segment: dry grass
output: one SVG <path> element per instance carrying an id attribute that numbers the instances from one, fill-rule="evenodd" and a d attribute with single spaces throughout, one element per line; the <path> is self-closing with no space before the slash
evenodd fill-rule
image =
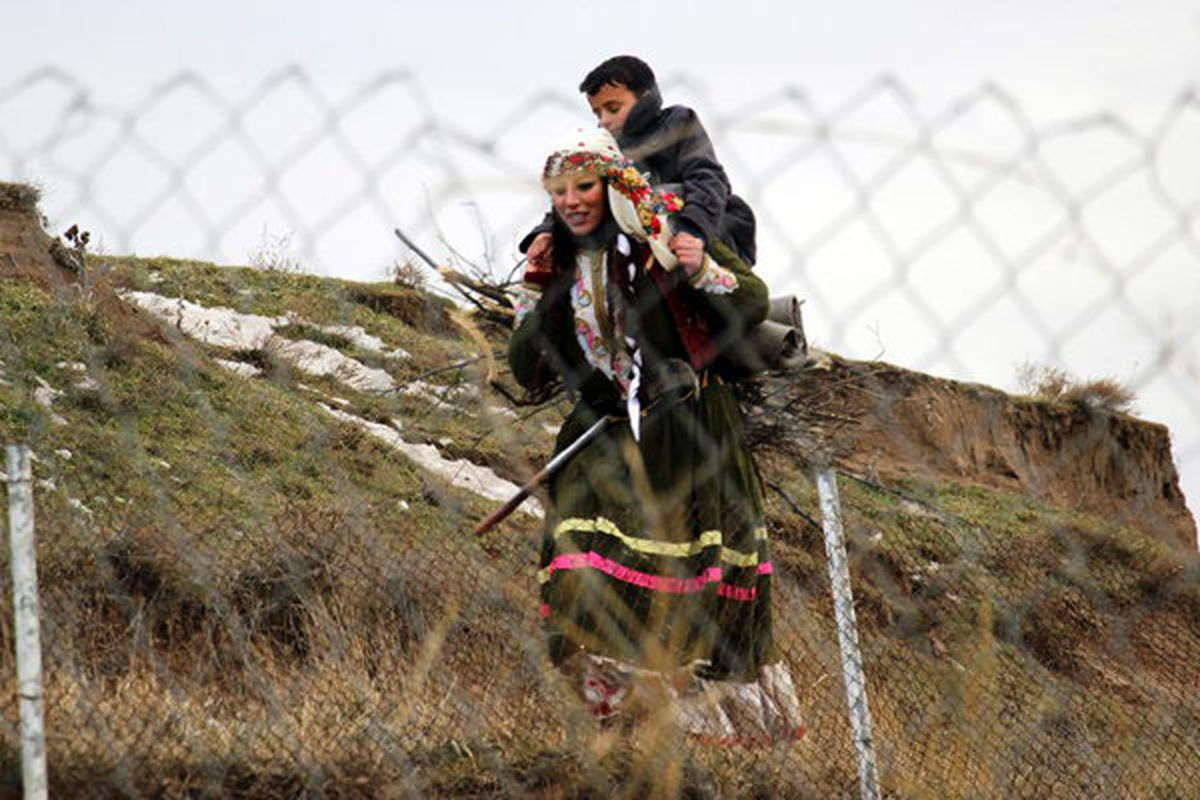
<path id="1" fill-rule="evenodd" d="M 1028 394 L 1038 399 L 1075 404 L 1087 408 L 1127 414 L 1134 412 L 1135 393 L 1131 388 L 1111 377 L 1100 378 L 1083 381 L 1074 378 L 1059 368 L 1027 364 L 1018 369 L 1018 382 Z"/>
<path id="2" fill-rule="evenodd" d="M 482 542 L 467 533 L 491 505 L 432 480 L 389 451 L 314 410 L 310 393 L 285 374 L 249 381 L 214 368 L 209 354 L 172 332 L 106 306 L 12 281 L 0 285 L 1 336 L 0 433 L 32 442 L 39 475 L 56 483 L 37 490 L 48 674 L 49 748 L 55 795 L 438 797 L 840 797 L 856 793 L 856 773 L 826 573 L 813 487 L 795 460 L 776 447 L 762 458 L 774 552 L 776 637 L 800 691 L 810 732 L 803 743 L 760 751 L 682 741 L 658 720 L 615 730 L 592 726 L 543 656 L 534 581 L 539 525 L 515 517 Z M 885 793 L 898 797 L 1037 796 L 1184 796 L 1197 782 L 1200 609 L 1197 562 L 1129 526 L 1036 504 L 1027 497 L 955 484 L 904 487 L 909 496 L 848 481 L 841 487 Z M 316 324 L 363 324 L 414 354 L 399 374 L 427 378 L 480 346 L 459 340 L 443 304 L 396 285 L 357 286 L 274 272 L 112 258 L 101 260 L 111 279 L 263 314 L 294 310 Z M 410 399 L 360 396 L 321 384 L 373 418 L 403 416 L 408 434 L 452 438 L 446 450 L 517 472 L 521 459 L 549 452 L 555 410 L 517 421 L 483 413 L 494 394 L 456 413 L 435 412 Z M 16 694 L 7 690 L 0 702 L 0 755 L 10 787 L 16 768 Z M 65 427 L 29 398 L 39 377 L 65 392 L 54 407 Z M 0 673 L 12 688 L 11 613 L 0 613 Z M 99 387 L 82 391 L 64 377 L 60 362 L 80 362 Z M 483 383 L 479 364 L 455 378 Z"/>
<path id="3" fill-rule="evenodd" d="M 0 181 L 0 210 L 15 211 L 35 211 L 40 194 L 39 190 L 32 186 L 25 184 L 4 183 Z"/>
<path id="4" fill-rule="evenodd" d="M 420 265 L 410 261 L 395 261 L 390 270 L 390 274 L 394 283 L 398 286 L 409 290 L 422 291 L 426 289 L 428 281 L 427 273 Z"/>

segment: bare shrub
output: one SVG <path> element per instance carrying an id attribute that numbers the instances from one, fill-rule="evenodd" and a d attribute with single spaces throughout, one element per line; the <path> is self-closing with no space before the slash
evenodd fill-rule
<path id="1" fill-rule="evenodd" d="M 39 189 L 31 185 L 14 183 L 0 183 L 0 210 L 26 211 L 35 209 L 40 195 Z"/>
<path id="2" fill-rule="evenodd" d="M 1017 377 L 1021 389 L 1031 396 L 1045 400 L 1075 404 L 1083 407 L 1121 413 L 1133 413 L 1135 392 L 1125 384 L 1111 377 L 1100 378 L 1083 381 L 1075 378 L 1060 368 L 1027 363 L 1018 368 Z"/>
<path id="3" fill-rule="evenodd" d="M 1061 400 L 1068 387 L 1072 382 L 1071 378 L 1065 371 L 1058 368 L 1044 365 L 1038 365 L 1026 362 L 1017 369 L 1017 378 L 1020 388 L 1028 395 L 1042 399 L 1055 401 Z"/>
<path id="4" fill-rule="evenodd" d="M 277 233 L 272 232 L 269 226 L 264 224 L 261 231 L 259 243 L 248 257 L 250 265 L 261 270 L 291 274 L 303 272 L 303 268 L 299 259 L 291 253 L 293 233 L 289 232 Z"/>
<path id="5" fill-rule="evenodd" d="M 1133 404 L 1135 397 L 1133 390 L 1126 385 L 1111 378 L 1100 378 L 1072 385 L 1064 395 L 1064 400 L 1094 408 L 1123 413 L 1131 413 L 1135 410 Z"/>
<path id="6" fill-rule="evenodd" d="M 419 291 L 425 290 L 427 283 L 427 277 L 425 271 L 418 265 L 406 260 L 393 262 L 390 273 L 395 284 L 403 288 Z"/>

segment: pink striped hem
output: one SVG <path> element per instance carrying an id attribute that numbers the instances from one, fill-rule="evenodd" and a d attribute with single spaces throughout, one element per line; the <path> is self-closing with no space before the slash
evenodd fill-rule
<path id="1" fill-rule="evenodd" d="M 592 550 L 585 553 L 562 554 L 552 560 L 547 569 L 547 577 L 552 576 L 555 571 L 594 568 L 618 580 L 647 589 L 673 594 L 687 594 L 702 591 L 709 583 L 719 583 L 718 596 L 745 602 L 754 601 L 757 596 L 757 587 L 740 587 L 721 582 L 722 572 L 721 567 L 710 567 L 699 575 L 689 578 L 678 578 L 656 575 L 632 569 L 600 555 Z M 757 565 L 757 574 L 771 574 L 773 570 L 770 561 Z"/>

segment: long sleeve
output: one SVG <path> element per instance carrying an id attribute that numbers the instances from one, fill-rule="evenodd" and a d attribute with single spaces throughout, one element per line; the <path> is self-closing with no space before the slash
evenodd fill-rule
<path id="1" fill-rule="evenodd" d="M 543 356 L 543 313 L 539 303 L 529 310 L 515 328 L 509 340 L 507 353 L 509 365 L 517 382 L 528 389 L 537 379 L 538 365 Z"/>
<path id="2" fill-rule="evenodd" d="M 736 289 L 721 293 L 699 291 L 698 293 L 710 309 L 711 334 L 718 351 L 722 351 L 749 329 L 765 320 L 769 310 L 769 294 L 766 284 L 730 248 L 716 241 L 710 245 L 719 268 L 736 278 Z"/>
<path id="3" fill-rule="evenodd" d="M 711 140 L 693 109 L 682 106 L 673 106 L 662 111 L 653 127 L 639 137 L 629 140 L 628 156 L 638 162 L 643 162 L 656 181 L 681 184 L 685 205 L 672 222 L 678 229 L 697 235 L 708 243 L 715 241 L 720 237 L 720 224 L 730 193 L 730 183 L 724 169 L 718 161 Z"/>
<path id="4" fill-rule="evenodd" d="M 711 141 L 699 119 L 691 109 L 679 107 L 683 113 L 679 123 L 680 137 L 676 147 L 676 160 L 685 198 L 685 206 L 678 216 L 678 222 L 682 229 L 699 234 L 708 244 L 717 241 L 720 233 L 720 222 L 730 194 L 730 183 L 724 169 L 718 161 Z"/>
<path id="5" fill-rule="evenodd" d="M 618 387 L 591 364 L 585 356 L 570 325 L 564 328 L 562 322 L 553 326 L 551 322 L 565 311 L 554 303 L 566 303 L 565 313 L 571 315 L 569 282 L 561 279 L 545 290 L 537 302 L 516 326 L 509 340 L 507 356 L 514 378 L 522 387 L 537 392 L 556 377 L 561 378 L 568 389 L 578 394 L 582 402 L 600 413 L 611 413 L 620 408 L 621 396 Z"/>

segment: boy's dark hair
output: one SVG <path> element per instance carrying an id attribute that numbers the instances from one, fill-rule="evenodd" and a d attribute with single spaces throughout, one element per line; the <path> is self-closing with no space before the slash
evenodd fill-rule
<path id="1" fill-rule="evenodd" d="M 653 87 L 656 81 L 653 71 L 644 61 L 632 55 L 621 55 L 607 59 L 589 72 L 579 86 L 581 92 L 592 95 L 608 84 L 618 84 L 623 85 L 636 95 L 640 95 Z"/>

